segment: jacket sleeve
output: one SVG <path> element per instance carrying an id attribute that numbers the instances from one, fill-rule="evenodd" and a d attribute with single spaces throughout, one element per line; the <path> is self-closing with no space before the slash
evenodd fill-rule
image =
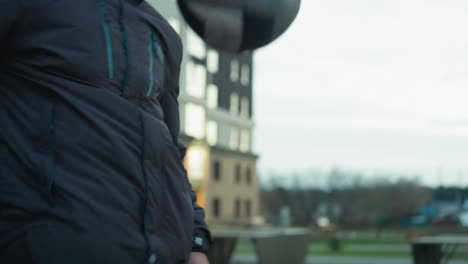
<path id="1" fill-rule="evenodd" d="M 179 90 L 178 79 L 170 90 L 166 92 L 162 102 L 162 107 L 163 109 L 165 122 L 168 127 L 174 143 L 177 147 L 180 153 L 181 163 L 185 156 L 186 148 L 179 138 L 180 128 L 179 106 L 178 99 Z M 212 243 L 211 235 L 207 225 L 204 219 L 205 216 L 203 208 L 196 204 L 196 193 L 191 189 L 192 202 L 194 213 L 194 225 L 192 245 L 192 251 L 207 253 L 206 252 Z"/>
<path id="2" fill-rule="evenodd" d="M 8 35 L 11 30 L 20 11 L 20 0 L 10 1 L 12 0 L 0 0 L 0 45 L 2 48 L 2 50 Z"/>

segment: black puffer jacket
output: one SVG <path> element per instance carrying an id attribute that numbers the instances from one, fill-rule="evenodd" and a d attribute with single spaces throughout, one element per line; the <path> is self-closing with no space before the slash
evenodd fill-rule
<path id="1" fill-rule="evenodd" d="M 185 150 L 179 142 L 178 82 L 182 51 L 181 40 L 166 21 L 148 3 L 138 0 L 0 0 L 0 247 L 5 246 L 33 226 L 44 224 L 49 226 L 66 224 L 81 232 L 99 234 L 133 256 L 136 264 L 155 253 L 159 263 L 183 263 L 191 250 L 194 236 L 209 240 L 209 232 L 205 223 L 202 208 L 197 206 L 181 161 Z"/>

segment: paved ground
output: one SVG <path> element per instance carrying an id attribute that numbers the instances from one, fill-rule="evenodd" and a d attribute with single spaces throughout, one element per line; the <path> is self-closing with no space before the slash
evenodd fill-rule
<path id="1" fill-rule="evenodd" d="M 349 244 L 343 246 L 343 250 L 348 251 L 354 251 L 358 252 L 363 251 L 367 251 L 390 252 L 410 252 L 412 247 L 408 244 L 383 244 L 385 245 L 378 244 L 374 245 L 370 244 Z M 317 251 L 324 251 L 328 250 L 328 245 L 324 244 L 312 244 L 310 248 L 311 249 Z"/>
<path id="2" fill-rule="evenodd" d="M 371 251 L 384 252 L 410 252 L 412 247 L 408 244 L 374 244 L 376 245 L 368 244 L 349 244 L 343 246 L 343 250 L 348 251 L 363 252 L 363 251 L 367 252 Z M 328 245 L 324 244 L 312 244 L 309 248 L 315 251 L 324 251 L 328 250 Z M 459 246 L 458 251 L 464 252 L 468 252 L 468 246 Z"/>
<path id="3" fill-rule="evenodd" d="M 306 264 L 412 264 L 412 261 L 408 258 L 384 258 L 362 257 L 356 257 L 334 256 L 308 256 Z M 230 264 L 258 264 L 257 259 L 255 255 L 235 255 L 232 260 Z M 448 264 L 467 264 L 467 261 L 454 260 L 447 263 Z"/>

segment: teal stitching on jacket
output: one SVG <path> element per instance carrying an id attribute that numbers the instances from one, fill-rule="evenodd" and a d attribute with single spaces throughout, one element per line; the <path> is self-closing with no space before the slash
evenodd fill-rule
<path id="1" fill-rule="evenodd" d="M 154 66 L 153 41 L 153 37 L 154 37 L 153 33 L 151 33 L 148 46 L 149 64 L 149 87 L 146 95 L 148 98 L 151 94 L 153 89 L 154 83 Z"/>
<path id="2" fill-rule="evenodd" d="M 106 20 L 106 16 L 107 10 L 105 4 L 102 0 L 101 0 L 97 2 L 99 3 L 98 4 L 101 17 L 101 25 L 103 29 L 104 33 L 107 55 L 108 71 L 109 79 L 113 80 L 114 76 L 114 69 L 113 50 L 111 36 L 109 26 Z"/>

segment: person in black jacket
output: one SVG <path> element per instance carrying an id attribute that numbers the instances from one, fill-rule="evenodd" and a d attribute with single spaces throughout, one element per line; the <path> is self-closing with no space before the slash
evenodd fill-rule
<path id="1" fill-rule="evenodd" d="M 182 52 L 181 40 L 162 16 L 147 3 L 142 0 L 0 0 L 0 263 L 129 263 L 208 263 L 205 254 L 211 241 L 209 230 L 205 222 L 203 209 L 197 205 L 182 162 L 186 150 L 179 140 L 179 114 L 178 109 L 179 75 Z"/>

